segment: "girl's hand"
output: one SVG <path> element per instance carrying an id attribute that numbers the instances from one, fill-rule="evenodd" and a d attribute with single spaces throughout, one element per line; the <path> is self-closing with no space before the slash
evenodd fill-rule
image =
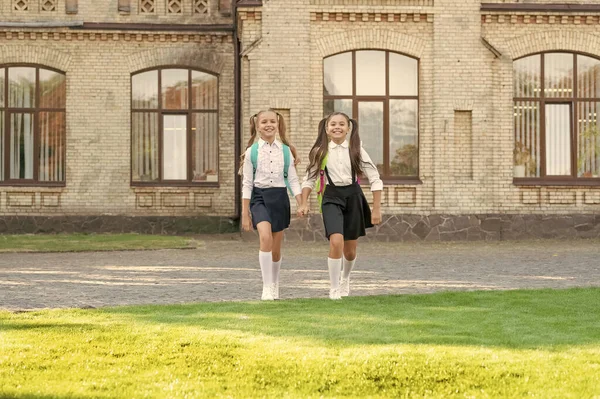
<path id="1" fill-rule="evenodd" d="M 249 215 L 247 214 L 243 215 L 242 216 L 242 229 L 247 232 L 249 232 L 253 230 L 251 220 Z"/>
<path id="2" fill-rule="evenodd" d="M 301 217 L 307 216 L 309 212 L 309 208 L 307 205 L 303 205 L 298 208 L 298 216 Z"/>
<path id="3" fill-rule="evenodd" d="M 380 209 L 373 209 L 371 217 L 371 222 L 373 225 L 377 225 L 381 223 L 382 218 Z"/>

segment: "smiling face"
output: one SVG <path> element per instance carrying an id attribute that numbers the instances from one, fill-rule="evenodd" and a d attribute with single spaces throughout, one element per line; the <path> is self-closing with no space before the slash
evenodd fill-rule
<path id="1" fill-rule="evenodd" d="M 257 117 L 257 124 L 256 128 L 262 139 L 271 143 L 275 139 L 278 132 L 278 120 L 277 116 L 275 112 L 269 111 L 261 112 Z"/>
<path id="2" fill-rule="evenodd" d="M 336 143 L 336 144 L 340 144 L 346 140 L 346 137 L 350 129 L 349 122 L 345 116 L 341 114 L 337 114 L 332 116 L 327 123 L 327 133 L 330 139 Z"/>

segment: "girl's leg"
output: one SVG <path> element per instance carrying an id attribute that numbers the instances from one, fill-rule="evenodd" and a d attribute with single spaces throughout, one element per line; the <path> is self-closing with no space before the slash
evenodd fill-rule
<path id="1" fill-rule="evenodd" d="M 330 280 L 330 299 L 335 299 L 333 300 L 341 299 L 339 288 L 342 263 L 342 254 L 344 247 L 344 242 L 343 235 L 338 233 L 330 234 L 330 248 L 328 260 L 328 265 Z"/>
<path id="2" fill-rule="evenodd" d="M 272 251 L 272 258 L 273 262 L 272 273 L 272 279 L 275 285 L 274 299 L 279 299 L 279 274 L 281 266 L 282 258 L 281 249 L 282 243 L 284 236 L 284 231 L 279 231 L 281 232 L 272 233 L 273 242 Z"/>
<path id="3" fill-rule="evenodd" d="M 257 224 L 257 230 L 259 234 L 260 245 L 259 256 L 259 261 L 261 269 L 263 284 L 262 300 L 274 300 L 273 292 L 274 283 L 272 280 L 272 267 L 273 262 L 272 255 L 273 239 L 271 231 L 271 224 L 265 221 Z"/>
<path id="4" fill-rule="evenodd" d="M 344 242 L 343 253 L 344 257 L 343 262 L 343 268 L 341 281 L 340 286 L 340 296 L 348 296 L 350 291 L 349 286 L 349 276 L 355 264 L 356 256 L 356 252 L 358 240 L 349 240 Z"/>

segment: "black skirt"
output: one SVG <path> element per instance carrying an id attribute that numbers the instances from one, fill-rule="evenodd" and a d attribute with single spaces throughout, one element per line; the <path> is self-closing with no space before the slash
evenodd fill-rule
<path id="1" fill-rule="evenodd" d="M 338 233 L 343 235 L 345 241 L 350 240 L 355 240 L 362 236 L 366 236 L 366 228 L 373 227 L 371 220 L 371 210 L 360 186 L 356 182 L 347 186 L 339 186 L 327 185 L 323 194 L 322 207 L 323 220 L 327 238 L 329 239 L 331 234 Z"/>
<path id="2" fill-rule="evenodd" d="M 252 217 L 252 223 L 255 230 L 259 222 L 270 222 L 272 232 L 277 232 L 282 231 L 289 226 L 291 216 L 290 203 L 286 188 L 275 187 L 262 189 L 254 186 L 250 203 L 250 210 Z"/>

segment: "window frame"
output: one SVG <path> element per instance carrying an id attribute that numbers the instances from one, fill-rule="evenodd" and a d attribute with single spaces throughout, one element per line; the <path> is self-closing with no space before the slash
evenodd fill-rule
<path id="1" fill-rule="evenodd" d="M 68 85 L 66 72 L 60 70 L 55 68 L 40 64 L 26 63 L 6 63 L 0 65 L 0 69 L 4 69 L 4 97 L 5 105 L 0 110 L 4 112 L 4 126 L 3 161 L 4 173 L 3 180 L 0 181 L 0 186 L 29 187 L 65 187 L 67 179 L 67 159 L 66 155 L 67 139 L 67 120 L 66 103 L 68 94 L 67 89 Z M 63 139 L 62 167 L 64 178 L 62 181 L 39 181 L 40 167 L 40 144 L 41 143 L 39 114 L 44 112 L 63 112 L 65 119 L 65 129 Z M 15 113 L 29 113 L 33 115 L 33 179 L 10 179 L 10 115 Z M 9 102 L 9 92 L 10 88 L 9 79 L 9 68 L 35 68 L 35 106 L 30 108 L 24 108 L 10 107 Z M 65 108 L 44 108 L 40 107 L 40 69 L 57 73 L 63 75 L 65 79 Z"/>
<path id="2" fill-rule="evenodd" d="M 322 87 L 325 76 L 325 72 L 324 65 L 325 59 L 342 54 L 351 53 L 352 63 L 352 95 L 327 95 L 323 92 L 322 100 L 323 112 L 325 100 L 352 100 L 352 113 L 351 117 L 358 120 L 358 108 L 360 102 L 383 102 L 383 129 L 384 133 L 383 142 L 383 156 L 384 170 L 389 171 L 391 167 L 389 149 L 390 151 L 390 111 L 389 113 L 390 100 L 417 100 L 417 164 L 415 176 L 394 176 L 381 174 L 382 181 L 386 184 L 421 184 L 420 173 L 420 142 L 421 138 L 420 129 L 420 120 L 421 106 L 420 102 L 421 86 L 421 67 L 419 58 L 403 53 L 386 49 L 376 48 L 359 48 L 331 54 L 323 58 Z M 382 51 L 385 55 L 385 95 L 357 95 L 357 80 L 356 51 Z M 417 83 L 417 94 L 413 96 L 401 95 L 390 95 L 390 54 L 392 53 L 413 59 L 417 62 L 417 71 L 416 75 Z"/>
<path id="3" fill-rule="evenodd" d="M 220 187 L 221 175 L 219 168 L 220 158 L 219 142 L 217 144 L 216 160 L 218 181 L 193 181 L 193 164 L 192 151 L 193 143 L 192 130 L 193 114 L 199 113 L 216 114 L 217 140 L 219 141 L 220 137 L 219 127 L 220 121 L 220 75 L 200 68 L 171 64 L 147 68 L 133 72 L 130 76 L 130 138 L 131 142 L 130 149 L 130 186 L 135 187 Z M 134 157 L 133 138 L 133 116 L 135 112 L 144 113 L 158 113 L 158 152 L 159 180 L 154 182 L 150 181 L 133 181 L 133 161 Z M 188 180 L 163 180 L 164 128 L 163 115 L 186 115 L 186 169 Z M 187 70 L 188 80 L 187 110 L 163 108 L 162 95 L 162 71 L 169 69 Z M 149 108 L 141 109 L 133 107 L 133 76 L 151 71 L 157 71 L 158 77 L 157 81 L 158 87 L 157 108 Z M 200 72 L 213 76 L 217 79 L 216 90 L 216 108 L 211 110 L 192 108 L 192 72 Z"/>
<path id="4" fill-rule="evenodd" d="M 581 52 L 561 50 L 549 50 L 529 54 L 513 59 L 512 71 L 513 75 L 512 81 L 514 86 L 515 78 L 514 62 L 529 57 L 540 55 L 540 97 L 516 97 L 513 87 L 512 101 L 514 108 L 516 102 L 536 102 L 540 108 L 539 120 L 540 126 L 540 177 L 513 177 L 513 185 L 527 185 L 550 186 L 554 185 L 569 186 L 585 185 L 590 186 L 600 186 L 600 177 L 577 177 L 578 169 L 578 127 L 576 122 L 578 117 L 578 104 L 589 102 L 600 102 L 600 97 L 591 97 L 587 98 L 578 96 L 579 85 L 578 80 L 578 66 L 577 59 L 579 55 L 591 58 L 600 61 L 600 56 Z M 569 104 L 571 117 L 570 124 L 570 141 L 571 147 L 570 156 L 571 176 L 546 175 L 546 104 Z M 573 85 L 572 95 L 568 97 L 546 97 L 545 58 L 546 54 L 568 54 L 573 56 L 573 69 L 572 73 Z M 516 132 L 513 126 L 513 150 L 517 142 Z"/>

